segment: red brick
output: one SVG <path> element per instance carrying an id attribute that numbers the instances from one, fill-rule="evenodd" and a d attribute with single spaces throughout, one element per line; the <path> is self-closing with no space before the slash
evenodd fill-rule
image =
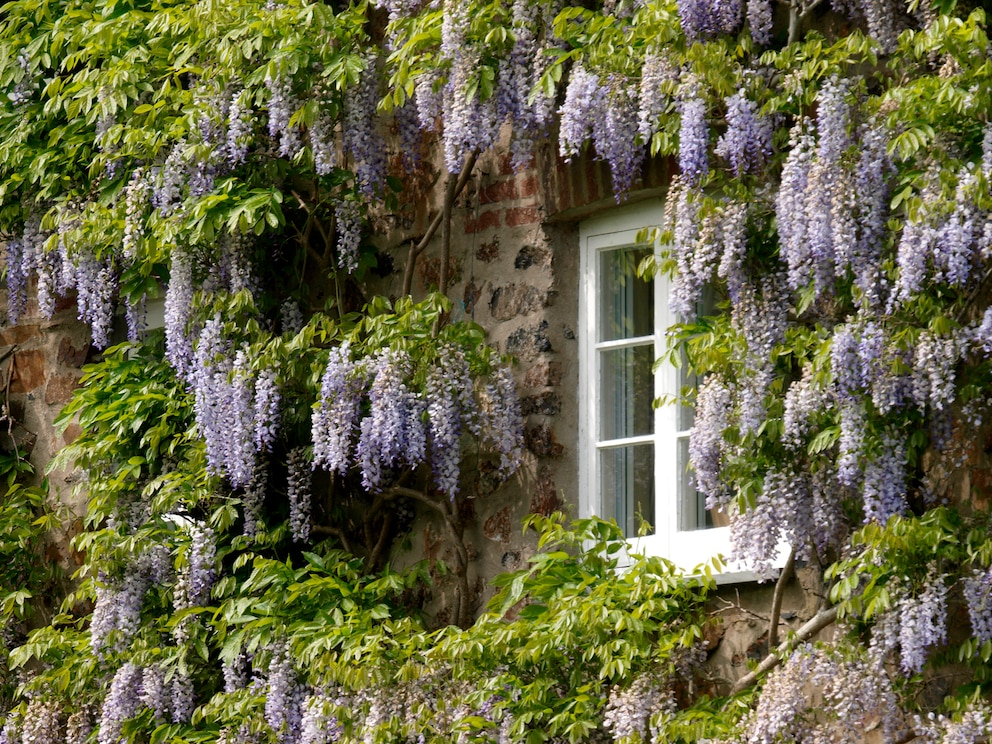
<path id="1" fill-rule="evenodd" d="M 509 227 L 536 224 L 542 221 L 540 212 L 536 206 L 528 206 L 509 209 L 505 211 L 505 224 Z"/>
<path id="2" fill-rule="evenodd" d="M 532 173 L 530 173 L 520 179 L 518 193 L 519 198 L 527 198 L 536 195 L 537 191 L 537 177 Z"/>
<path id="3" fill-rule="evenodd" d="M 476 219 L 474 216 L 467 216 L 465 226 L 465 233 L 470 234 L 481 232 L 486 230 L 499 228 L 501 220 L 499 211 L 493 210 L 481 213 Z"/>
<path id="4" fill-rule="evenodd" d="M 516 181 L 513 179 L 505 179 L 489 185 L 481 189 L 479 196 L 482 205 L 516 200 L 518 198 Z"/>

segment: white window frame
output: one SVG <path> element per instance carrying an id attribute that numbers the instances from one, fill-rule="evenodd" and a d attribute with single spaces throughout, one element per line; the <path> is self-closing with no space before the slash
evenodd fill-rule
<path id="1" fill-rule="evenodd" d="M 605 510 L 600 497 L 600 415 L 601 377 L 598 332 L 599 315 L 600 254 L 607 250 L 637 245 L 638 232 L 663 223 L 664 207 L 662 200 L 650 199 L 591 218 L 580 223 L 579 352 L 580 513 L 584 516 L 603 516 Z M 678 495 L 679 478 L 687 483 L 688 473 L 680 473 L 677 461 L 678 441 L 689 433 L 678 431 L 678 405 L 670 404 L 654 408 L 654 435 L 634 438 L 638 441 L 654 441 L 654 534 L 629 539 L 630 552 L 665 557 L 688 572 L 717 555 L 728 556 L 730 552 L 730 527 L 715 527 L 684 530 Z M 678 321 L 668 307 L 669 279 L 661 273 L 654 278 L 654 359 L 661 359 L 667 348 L 666 331 Z M 655 397 L 679 396 L 680 370 L 672 364 L 664 361 L 655 372 Z M 721 578 L 724 582 L 748 578 L 742 566 L 733 566 Z"/>

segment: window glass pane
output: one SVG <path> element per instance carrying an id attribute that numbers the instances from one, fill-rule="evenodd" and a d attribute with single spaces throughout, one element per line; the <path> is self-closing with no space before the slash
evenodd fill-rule
<path id="1" fill-rule="evenodd" d="M 654 394 L 654 377 L 652 371 L 654 356 L 654 347 L 650 344 L 632 347 L 600 350 L 600 439 L 609 440 L 654 433 L 655 413 L 653 406 Z"/>
<path id="2" fill-rule="evenodd" d="M 600 285 L 599 289 L 600 319 L 598 341 L 606 341 L 652 335 L 654 329 L 654 295 L 653 282 L 637 277 L 636 270 L 639 264 L 650 252 L 648 248 L 632 246 L 600 253 Z"/>
<path id="3" fill-rule="evenodd" d="M 678 406 L 677 419 L 677 432 L 686 432 L 691 429 L 694 423 L 694 407 L 693 405 L 682 402 L 682 395 L 688 392 L 691 396 L 691 390 L 697 388 L 697 379 L 695 375 L 688 372 L 688 364 L 683 351 L 682 356 L 682 363 L 678 370 L 679 388 L 679 401 L 674 404 Z"/>
<path id="4" fill-rule="evenodd" d="M 627 537 L 637 536 L 641 519 L 653 525 L 655 520 L 654 507 L 654 446 L 650 443 L 600 450 L 601 493 L 603 500 L 604 518 L 615 518 Z"/>

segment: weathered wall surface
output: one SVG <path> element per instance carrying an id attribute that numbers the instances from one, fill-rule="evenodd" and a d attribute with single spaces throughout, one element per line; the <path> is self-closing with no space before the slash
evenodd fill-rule
<path id="1" fill-rule="evenodd" d="M 45 319 L 38 310 L 32 281 L 26 310 L 17 325 L 10 324 L 6 316 L 7 298 L 5 289 L 0 292 L 0 358 L 0 380 L 4 386 L 3 417 L 0 421 L 0 433 L 5 450 L 15 446 L 27 454 L 39 481 L 47 473 L 52 457 L 78 434 L 78 426 L 71 424 L 62 433 L 55 427 L 54 420 L 64 405 L 69 402 L 81 376 L 81 368 L 92 355 L 88 327 L 77 319 L 75 305 L 69 301 L 59 301 L 52 319 Z M 52 471 L 48 475 L 52 497 L 69 506 L 74 514 L 83 514 L 85 499 L 73 491 L 78 477 L 72 469 Z M 47 558 L 65 562 L 71 557 L 66 536 L 62 534 L 53 541 Z M 69 533 L 76 528 L 72 523 L 63 526 Z"/>
<path id="2" fill-rule="evenodd" d="M 454 210 L 449 296 L 455 300 L 454 317 L 471 319 L 485 328 L 498 351 L 513 356 L 525 425 L 526 454 L 523 469 L 507 483 L 500 482 L 489 465 L 467 455 L 459 514 L 468 553 L 472 609 L 478 612 L 491 594 L 489 579 L 500 572 L 524 567 L 535 548 L 533 536 L 521 532 L 521 521 L 529 513 L 549 514 L 562 509 L 575 515 L 578 495 L 577 396 L 578 220 L 617 206 L 605 165 L 591 159 L 565 165 L 553 152 L 543 151 L 529 168 L 514 173 L 505 154 L 485 155 Z M 74 437 L 75 425 L 59 434 L 52 422 L 79 382 L 81 366 L 92 357 L 88 329 L 76 319 L 74 305 L 64 301 L 50 321 L 39 316 L 32 292 L 29 307 L 18 325 L 0 324 L 0 378 L 6 381 L 8 435 L 28 451 L 38 473 L 44 473 L 53 455 Z M 710 631 L 712 685 L 723 688 L 746 672 L 746 663 L 767 653 L 767 618 L 762 614 L 770 604 L 771 586 L 738 585 L 727 588 L 712 609 L 719 620 Z M 426 182 L 409 191 L 399 213 L 382 217 L 388 238 L 381 249 L 392 258 L 394 271 L 373 291 L 397 295 L 410 239 L 421 234 L 437 206 L 425 203 L 431 192 Z M 450 542 L 439 520 L 423 513 L 399 559 L 454 561 Z M 783 606 L 784 621 L 793 629 L 815 612 L 818 597 L 807 572 L 799 572 L 804 581 L 791 581 Z M 439 272 L 438 237 L 418 260 L 413 293 L 418 298 L 437 285 Z M 653 160 L 629 200 L 662 197 L 667 181 L 668 163 Z M 438 575 L 430 606 L 439 625 L 450 619 L 451 576 Z M 80 515 L 85 503 L 72 493 L 73 472 L 52 473 L 53 493 Z M 64 539 L 55 546 L 62 560 L 69 555 Z"/>

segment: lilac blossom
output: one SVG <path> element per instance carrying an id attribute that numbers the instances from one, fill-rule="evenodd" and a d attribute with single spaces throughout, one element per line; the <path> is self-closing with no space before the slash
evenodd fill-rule
<path id="1" fill-rule="evenodd" d="M 645 149 L 638 141 L 638 103 L 636 91 L 624 84 L 613 87 L 604 116 L 593 121 L 593 140 L 598 156 L 610 165 L 614 195 L 618 201 L 627 193 L 638 175 L 644 159 Z"/>
<path id="2" fill-rule="evenodd" d="M 678 70 L 663 51 L 650 51 L 645 54 L 644 63 L 642 67 L 639 93 L 638 132 L 643 142 L 648 144 L 659 129 L 661 117 L 671 103 L 670 97 L 665 93 L 665 89 L 675 83 L 678 77 Z"/>
<path id="3" fill-rule="evenodd" d="M 158 209 L 163 217 L 170 215 L 182 199 L 182 188 L 186 178 L 187 165 L 185 152 L 186 146 L 186 140 L 180 140 L 173 145 L 164 163 L 159 167 L 152 169 L 153 187 L 151 199 L 153 206 Z"/>
<path id="4" fill-rule="evenodd" d="M 746 16 L 752 37 L 757 44 L 764 46 L 768 45 L 772 42 L 773 19 L 773 4 L 768 0 L 746 0 Z"/>
<path id="5" fill-rule="evenodd" d="M 937 573 L 935 565 L 930 565 L 922 590 L 915 596 L 905 595 L 899 602 L 900 629 L 899 633 L 900 655 L 900 666 L 906 674 L 920 673 L 925 665 L 928 648 L 946 643 L 947 599 L 947 588 L 944 581 L 944 576 Z"/>
<path id="6" fill-rule="evenodd" d="M 24 744 L 63 744 L 61 719 L 62 715 L 62 708 L 57 700 L 39 696 L 31 699 L 27 704 L 21 724 L 20 741 Z"/>
<path id="7" fill-rule="evenodd" d="M 457 347 L 445 345 L 439 349 L 438 360 L 428 373 L 426 384 L 428 430 L 432 468 L 436 485 L 439 491 L 453 500 L 459 489 L 459 479 L 461 460 L 461 435 L 464 427 L 477 413 L 472 393 L 473 385 L 467 360 L 463 352 Z"/>
<path id="8" fill-rule="evenodd" d="M 142 705 L 150 710 L 159 724 L 163 723 L 168 720 L 171 707 L 171 691 L 167 688 L 165 669 L 159 664 L 153 664 L 144 668 L 139 696 Z"/>
<path id="9" fill-rule="evenodd" d="M 565 100 L 560 110 L 559 154 L 568 162 L 580 152 L 583 145 L 590 137 L 597 122 L 603 118 L 604 98 L 599 79 L 596 75 L 587 71 L 580 65 L 572 69 L 566 89 Z"/>
<path id="10" fill-rule="evenodd" d="M 690 43 L 704 41 L 717 35 L 732 33 L 740 26 L 743 8 L 741 0 L 677 0 L 677 8 L 683 32 Z"/>
<path id="11" fill-rule="evenodd" d="M 886 223 L 889 213 L 889 195 L 888 178 L 893 168 L 887 153 L 887 136 L 881 125 L 873 121 L 861 127 L 861 152 L 855 173 L 854 198 L 858 208 L 857 222 L 859 229 L 857 248 L 849 261 L 856 285 L 871 307 L 879 309 L 887 298 L 879 293 L 886 288 L 879 267 L 882 248 L 886 233 Z"/>
<path id="12" fill-rule="evenodd" d="M 128 661 L 116 671 L 102 707 L 97 742 L 101 744 L 120 744 L 124 741 L 121 736 L 122 724 L 127 720 L 135 716 L 141 706 L 140 693 L 142 678 L 142 669 Z"/>
<path id="13" fill-rule="evenodd" d="M 689 456 L 696 488 L 706 497 L 706 509 L 725 509 L 730 503 L 733 494 L 721 477 L 724 448 L 723 432 L 728 428 L 730 412 L 732 407 L 732 391 L 725 381 L 715 374 L 707 377 L 698 388 L 694 424 L 689 437 Z"/>
<path id="14" fill-rule="evenodd" d="M 83 707 L 70 715 L 67 719 L 65 737 L 65 744 L 84 744 L 89 738 L 94 726 L 93 714 L 89 707 Z"/>
<path id="15" fill-rule="evenodd" d="M 189 325 L 193 304 L 194 291 L 192 258 L 186 249 L 176 248 L 171 251 L 170 279 L 166 291 L 164 307 L 165 343 L 165 355 L 180 379 L 188 381 L 193 365 L 193 347 Z"/>
<path id="16" fill-rule="evenodd" d="M 172 677 L 171 694 L 171 717 L 173 723 L 186 724 L 191 721 L 195 700 L 195 693 L 192 679 L 184 673 L 177 673 Z"/>
<path id="17" fill-rule="evenodd" d="M 386 348 L 379 352 L 374 360 L 375 374 L 369 393 L 370 415 L 362 420 L 356 455 L 361 467 L 363 487 L 373 492 L 381 489 L 383 481 L 382 467 L 391 468 L 405 463 L 413 468 L 424 460 L 426 433 L 421 416 L 425 402 L 409 389 L 407 382 L 412 370 L 409 354 L 405 351 Z"/>
<path id="18" fill-rule="evenodd" d="M 964 342 L 954 334 L 947 336 L 938 336 L 928 331 L 924 331 L 917 340 L 913 361 L 913 398 L 918 408 L 923 411 L 927 405 L 934 411 L 942 410 L 954 401 L 955 393 L 956 365 L 960 359 Z"/>
<path id="19" fill-rule="evenodd" d="M 908 510 L 906 499 L 906 469 L 907 461 L 905 436 L 899 433 L 892 427 L 882 433 L 879 452 L 868 459 L 864 469 L 863 498 L 864 503 L 865 521 L 876 521 L 884 525 L 891 516 L 905 514 Z"/>
<path id="20" fill-rule="evenodd" d="M 974 569 L 970 575 L 963 578 L 963 593 L 969 616 L 973 635 L 981 644 L 992 642 L 992 569 Z"/>
<path id="21" fill-rule="evenodd" d="M 298 680 L 292 659 L 284 641 L 274 645 L 268 669 L 265 708 L 265 720 L 269 726 L 277 735 L 281 744 L 296 744 L 300 738 L 302 718 L 302 705 L 304 697 L 304 689 Z"/>
<path id="22" fill-rule="evenodd" d="M 335 121 L 327 112 L 321 111 L 308 131 L 314 160 L 315 172 L 320 176 L 326 176 L 332 173 L 337 164 L 337 157 L 334 133 Z"/>
<path id="23" fill-rule="evenodd" d="M 342 142 L 344 152 L 351 158 L 358 188 L 363 195 L 370 197 L 381 189 L 385 178 L 385 148 L 377 129 L 377 116 L 378 84 L 376 60 L 375 55 L 368 55 L 363 60 L 363 68 L 358 81 L 345 98 L 344 115 L 342 123 Z"/>
<path id="24" fill-rule="evenodd" d="M 680 171 L 683 177 L 690 186 L 697 186 L 707 176 L 709 169 L 708 155 L 709 137 L 705 101 L 691 89 L 679 103 L 680 123 L 678 163 Z"/>
<path id="25" fill-rule="evenodd" d="M 350 345 L 346 342 L 340 346 L 331 348 L 322 381 L 320 395 L 312 417 L 312 433 L 314 460 L 314 467 L 320 466 L 328 470 L 344 474 L 351 460 L 351 450 L 359 425 L 362 403 L 368 382 L 368 374 L 364 363 L 350 360 Z"/>
<path id="26" fill-rule="evenodd" d="M 861 483 L 862 472 L 860 463 L 864 448 L 864 438 L 866 423 L 866 415 L 864 409 L 858 402 L 848 401 L 841 404 L 839 412 L 840 428 L 837 468 L 838 481 L 847 486 L 856 487 Z"/>
<path id="27" fill-rule="evenodd" d="M 661 713 L 673 713 L 678 709 L 674 692 L 655 672 L 642 672 L 636 676 L 630 684 L 623 688 L 616 686 L 610 690 L 603 715 L 603 725 L 610 733 L 614 741 L 624 741 L 636 735 L 640 741 L 649 741 L 648 726 L 652 716 Z"/>
<path id="28" fill-rule="evenodd" d="M 228 126 L 224 146 L 224 153 L 229 167 L 234 168 L 246 162 L 251 138 L 252 111 L 247 93 L 243 92 L 234 92 L 231 97 L 228 109 Z"/>
<path id="29" fill-rule="evenodd" d="M 268 108 L 268 132 L 270 137 L 279 142 L 279 156 L 294 158 L 302 145 L 302 140 L 299 128 L 291 125 L 291 118 L 301 104 L 293 91 L 293 83 L 292 78 L 281 72 L 275 77 L 269 77 L 264 81 L 269 93 Z"/>
<path id="30" fill-rule="evenodd" d="M 270 451 L 278 433 L 280 421 L 280 412 L 281 394 L 278 384 L 275 369 L 265 369 L 258 374 L 255 384 L 253 407 L 254 433 L 253 443 L 255 452 Z"/>
<path id="31" fill-rule="evenodd" d="M 781 254 L 788 267 L 789 286 L 794 289 L 805 287 L 813 277 L 813 265 L 807 238 L 806 203 L 807 191 L 814 152 L 812 136 L 807 132 L 808 123 L 801 119 L 793 128 L 790 134 L 790 150 L 782 169 L 781 182 L 775 205 Z"/>
<path id="32" fill-rule="evenodd" d="M 830 408 L 831 404 L 827 391 L 820 386 L 816 379 L 816 371 L 814 365 L 808 364 L 803 367 L 802 377 L 791 384 L 785 394 L 783 418 L 783 442 L 795 449 L 802 448 L 804 440 L 812 430 L 815 418 Z"/>
<path id="33" fill-rule="evenodd" d="M 494 355 L 493 364 L 495 370 L 483 391 L 480 415 L 484 423 L 483 435 L 500 457 L 498 473 L 503 479 L 515 473 L 522 461 L 523 443 L 523 418 L 515 385 L 510 368 L 499 362 Z"/>
<path id="34" fill-rule="evenodd" d="M 445 122 L 442 136 L 445 161 L 448 173 L 453 174 L 460 173 L 465 155 L 470 152 L 482 152 L 491 146 L 497 137 L 500 123 L 494 99 L 480 100 L 478 91 L 472 93 L 469 87 L 471 75 L 478 65 L 478 60 L 469 56 L 468 52 L 463 50 L 455 56 L 449 82 L 444 89 L 442 101 Z"/>
<path id="35" fill-rule="evenodd" d="M 770 119 L 760 114 L 756 103 L 748 99 L 742 90 L 726 99 L 727 111 L 727 130 L 719 139 L 715 151 L 717 155 L 727 160 L 731 168 L 738 177 L 745 173 L 753 173 L 759 170 L 771 155 L 773 126 Z"/>
<path id="36" fill-rule="evenodd" d="M 289 504 L 290 525 L 293 541 L 299 543 L 309 540 L 310 530 L 311 496 L 311 467 L 303 448 L 295 448 L 289 452 L 287 460 L 288 473 L 287 478 L 287 496 Z"/>
<path id="37" fill-rule="evenodd" d="M 357 202 L 349 199 L 337 199 L 335 203 L 335 219 L 337 238 L 337 259 L 338 267 L 350 273 L 357 270 L 359 262 L 359 248 L 361 237 L 361 213 Z"/>

